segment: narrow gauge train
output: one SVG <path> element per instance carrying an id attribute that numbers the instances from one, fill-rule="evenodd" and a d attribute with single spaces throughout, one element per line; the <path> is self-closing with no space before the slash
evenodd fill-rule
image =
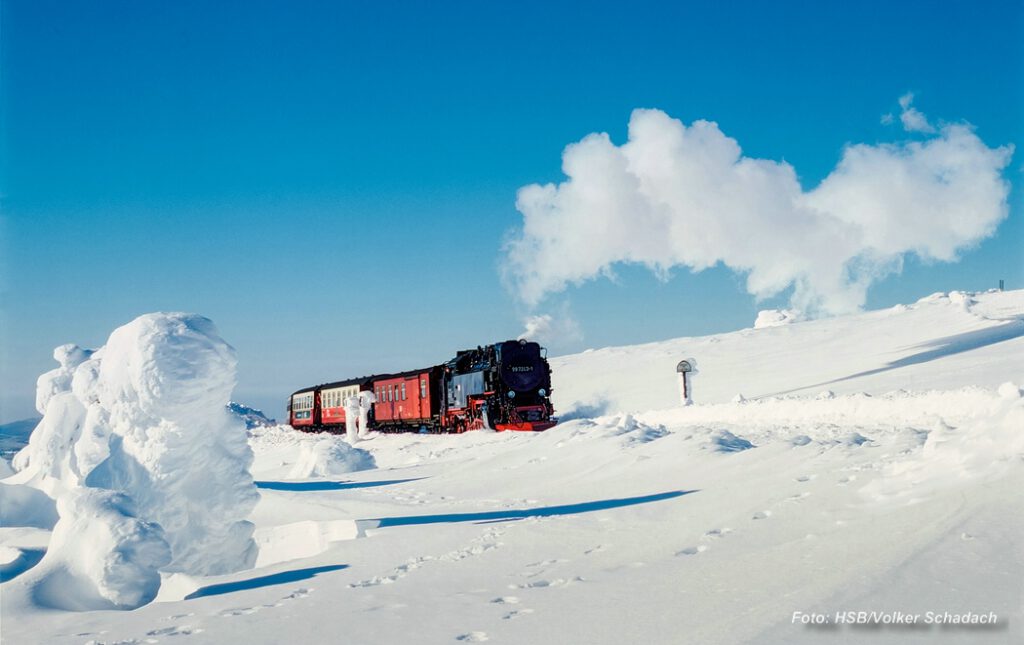
<path id="1" fill-rule="evenodd" d="M 291 395 L 288 402 L 289 423 L 295 430 L 344 432 L 346 417 L 345 400 L 364 391 L 373 392 L 375 400 L 368 416 L 369 428 L 387 432 L 463 432 L 467 430 L 489 428 L 497 430 L 542 431 L 556 424 L 550 399 L 551 372 L 545 351 L 535 342 L 511 340 L 456 353 L 455 357 L 443 364 L 396 374 L 380 374 L 304 388 Z"/>

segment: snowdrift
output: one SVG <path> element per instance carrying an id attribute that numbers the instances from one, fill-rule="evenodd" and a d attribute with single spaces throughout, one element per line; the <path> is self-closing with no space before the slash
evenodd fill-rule
<path id="1" fill-rule="evenodd" d="M 371 454 L 363 450 L 351 446 L 339 437 L 326 437 L 311 441 L 303 442 L 299 456 L 289 475 L 293 479 L 336 476 L 352 472 L 375 468 L 375 463 Z"/>

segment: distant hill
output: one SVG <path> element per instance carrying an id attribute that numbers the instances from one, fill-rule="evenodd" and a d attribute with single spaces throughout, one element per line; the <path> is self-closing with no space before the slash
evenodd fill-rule
<path id="1" fill-rule="evenodd" d="M 968 385 L 994 388 L 1006 381 L 1024 381 L 1024 290 L 971 293 L 956 291 L 932 294 L 912 304 L 844 316 L 747 329 L 708 336 L 680 338 L 632 346 L 608 347 L 550 359 L 553 371 L 553 401 L 558 415 L 568 417 L 669 408 L 679 405 L 676 365 L 682 359 L 695 358 L 698 370 L 693 380 L 694 403 L 724 403 L 740 394 L 749 399 L 790 394 L 809 398 L 831 390 L 837 394 L 861 392 L 880 394 L 896 390 L 956 389 Z"/>
<path id="2" fill-rule="evenodd" d="M 229 410 L 244 421 L 248 430 L 257 427 L 267 427 L 277 425 L 277 422 L 273 419 L 266 417 L 262 411 L 236 402 L 230 402 L 227 406 Z"/>
<path id="3" fill-rule="evenodd" d="M 41 419 L 39 418 L 29 418 L 0 425 L 0 457 L 8 459 L 25 446 L 28 442 L 29 436 Z"/>

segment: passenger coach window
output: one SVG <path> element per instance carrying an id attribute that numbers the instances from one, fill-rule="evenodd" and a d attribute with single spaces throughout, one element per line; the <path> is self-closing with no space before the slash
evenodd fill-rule
<path id="1" fill-rule="evenodd" d="M 407 400 L 406 391 L 406 386 L 404 382 L 401 385 L 401 397 L 402 401 Z"/>
<path id="2" fill-rule="evenodd" d="M 426 396 L 426 391 L 427 381 L 423 378 L 420 382 L 420 398 L 425 400 Z"/>

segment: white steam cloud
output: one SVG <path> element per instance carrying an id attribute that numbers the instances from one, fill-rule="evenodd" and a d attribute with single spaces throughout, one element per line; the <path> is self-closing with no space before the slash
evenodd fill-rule
<path id="1" fill-rule="evenodd" d="M 714 122 L 698 121 L 688 126 L 658 110 L 637 109 L 631 116 L 627 143 L 616 147 L 605 133 L 591 134 L 563 150 L 563 170 L 568 179 L 559 184 L 528 185 L 518 190 L 517 205 L 524 222 L 506 244 L 503 271 L 507 286 L 532 308 L 548 295 L 611 272 L 617 263 L 640 263 L 665 280 L 675 266 L 700 271 L 720 263 L 746 275 L 746 289 L 760 300 L 794 287 L 791 306 L 812 314 L 839 314 L 860 308 L 871 282 L 901 269 L 904 256 L 910 252 L 926 260 L 955 261 L 960 251 L 991 235 L 1008 213 L 1008 183 L 1001 177 L 1014 149 L 1010 145 L 989 149 L 967 124 L 946 124 L 936 131 L 922 114 L 911 107 L 912 95 L 901 98 L 903 127 L 933 134 L 924 140 L 875 145 L 848 144 L 837 167 L 814 190 L 803 191 L 794 168 L 789 163 L 742 156 L 739 144 L 721 132 Z"/>
<path id="2" fill-rule="evenodd" d="M 562 345 L 577 342 L 584 339 L 579 326 L 565 306 L 563 306 L 557 317 L 547 313 L 529 316 L 524 321 L 524 332 L 518 336 L 517 340 L 530 340 L 549 345 Z"/>

